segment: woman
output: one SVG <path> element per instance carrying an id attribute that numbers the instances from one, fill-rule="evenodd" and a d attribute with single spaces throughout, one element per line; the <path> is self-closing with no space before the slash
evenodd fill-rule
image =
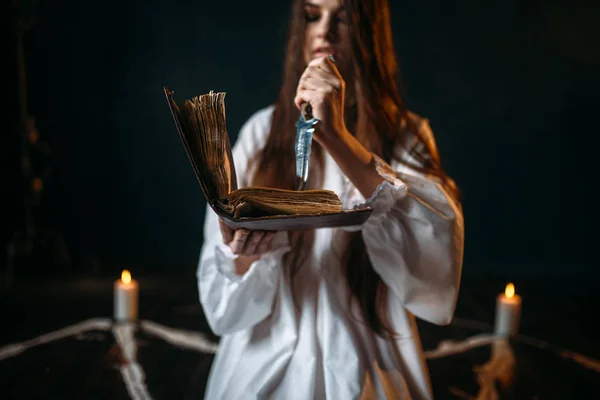
<path id="1" fill-rule="evenodd" d="M 414 316 L 438 325 L 451 322 L 458 294 L 463 254 L 463 221 L 454 183 L 443 171 L 428 122 L 405 109 L 395 84 L 396 69 L 387 0 L 309 0 L 296 0 L 293 6 L 283 85 L 277 103 L 255 113 L 242 128 L 233 152 L 240 187 L 251 185 L 294 189 L 296 182 L 294 163 L 295 124 L 302 103 L 310 103 L 317 123 L 309 188 L 323 187 L 337 192 L 347 209 L 365 202 L 375 210 L 364 226 L 341 229 L 321 229 L 310 232 L 266 232 L 230 231 L 207 207 L 203 246 L 198 271 L 200 299 L 211 329 L 222 338 L 207 385 L 206 399 L 281 399 L 432 398 L 432 393 Z"/>

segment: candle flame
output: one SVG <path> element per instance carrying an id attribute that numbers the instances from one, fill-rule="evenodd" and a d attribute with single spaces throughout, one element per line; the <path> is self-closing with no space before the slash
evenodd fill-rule
<path id="1" fill-rule="evenodd" d="M 511 283 L 510 283 L 506 285 L 505 291 L 505 295 L 507 298 L 511 298 L 514 297 L 515 293 L 515 289 L 513 284 Z"/>
<path id="2" fill-rule="evenodd" d="M 123 283 L 128 284 L 131 282 L 131 275 L 129 271 L 127 270 L 123 270 L 122 272 L 121 279 Z"/>

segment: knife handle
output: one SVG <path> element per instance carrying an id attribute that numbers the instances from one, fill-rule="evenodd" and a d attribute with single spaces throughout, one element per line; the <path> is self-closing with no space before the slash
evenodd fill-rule
<path id="1" fill-rule="evenodd" d="M 312 111 L 312 106 L 309 104 L 311 103 L 303 103 L 301 107 L 301 111 L 302 115 L 305 120 L 309 120 L 313 118 Z"/>

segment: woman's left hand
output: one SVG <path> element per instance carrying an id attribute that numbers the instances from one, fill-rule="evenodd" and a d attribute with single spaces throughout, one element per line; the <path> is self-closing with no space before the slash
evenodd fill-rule
<path id="1" fill-rule="evenodd" d="M 323 145 L 330 141 L 344 136 L 347 132 L 344 120 L 344 101 L 346 84 L 334 63 L 326 57 L 313 59 L 305 70 L 300 79 L 294 101 L 299 111 L 303 103 L 310 103 L 313 116 L 320 120 L 314 135 L 315 140 Z"/>

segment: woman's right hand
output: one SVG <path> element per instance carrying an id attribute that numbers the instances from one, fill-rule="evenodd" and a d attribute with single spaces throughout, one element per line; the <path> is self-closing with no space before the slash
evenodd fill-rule
<path id="1" fill-rule="evenodd" d="M 229 246 L 234 254 L 245 256 L 259 256 L 273 249 L 272 247 L 273 239 L 278 231 L 267 231 L 261 230 L 253 231 L 245 229 L 240 229 L 234 230 L 229 227 L 219 218 L 220 229 L 222 234 L 224 243 Z"/>

